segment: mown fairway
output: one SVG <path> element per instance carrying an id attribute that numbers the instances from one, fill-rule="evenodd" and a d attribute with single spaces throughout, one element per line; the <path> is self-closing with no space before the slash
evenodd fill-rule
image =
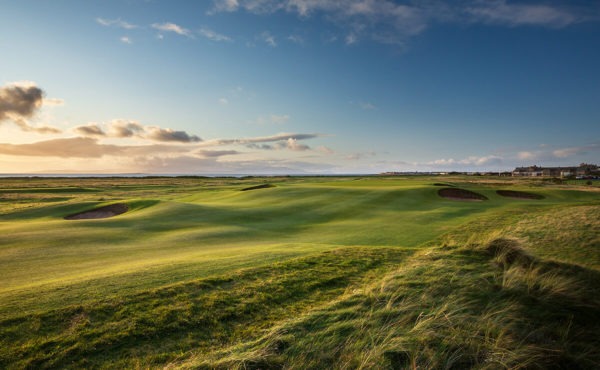
<path id="1" fill-rule="evenodd" d="M 375 177 L 309 178 L 284 177 L 278 178 L 1 179 L 0 189 L 0 367 L 221 367 L 296 368 L 507 367 L 547 365 L 600 367 L 600 281 L 600 189 L 596 186 L 564 185 L 541 181 L 472 177 Z M 129 212 L 112 218 L 91 220 L 64 220 L 65 216 L 115 202 L 127 203 Z M 489 199 L 478 202 L 441 199 L 439 182 L 474 191 Z M 498 189 L 528 191 L 544 199 L 514 199 L 497 195 Z M 246 191 L 240 189 L 267 183 L 276 186 Z"/>

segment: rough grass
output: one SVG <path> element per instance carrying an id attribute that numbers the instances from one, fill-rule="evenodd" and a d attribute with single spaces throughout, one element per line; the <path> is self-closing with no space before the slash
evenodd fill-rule
<path id="1" fill-rule="evenodd" d="M 571 265 L 550 263 L 533 259 L 512 240 L 496 239 L 483 245 L 457 246 L 427 249 L 410 258 L 401 268 L 387 274 L 381 279 L 326 306 L 272 328 L 267 334 L 256 340 L 244 343 L 213 353 L 199 353 L 191 360 L 173 363 L 172 367 L 237 369 L 252 368 L 284 368 L 295 369 L 318 368 L 433 368 L 437 369 L 492 368 L 595 368 L 600 366 L 600 338 L 596 335 L 600 329 L 600 272 Z"/>
<path id="2" fill-rule="evenodd" d="M 596 205 L 589 206 L 561 207 L 523 217 L 508 230 L 511 235 L 528 240 L 532 250 L 538 255 L 543 257 L 580 264 L 584 266 L 600 269 L 600 206 Z"/>

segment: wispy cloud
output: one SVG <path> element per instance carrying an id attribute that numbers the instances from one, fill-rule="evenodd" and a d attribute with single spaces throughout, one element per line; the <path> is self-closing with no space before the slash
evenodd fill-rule
<path id="1" fill-rule="evenodd" d="M 233 39 L 225 35 L 221 34 L 206 28 L 201 28 L 198 32 L 200 35 L 213 41 L 217 41 L 218 42 L 222 41 L 229 42 L 233 42 Z"/>
<path id="2" fill-rule="evenodd" d="M 278 124 L 282 124 L 288 121 L 291 117 L 288 115 L 281 115 L 271 114 L 270 118 L 272 123 Z"/>
<path id="3" fill-rule="evenodd" d="M 134 29 L 140 27 L 122 20 L 119 18 L 111 20 L 112 19 L 106 19 L 98 17 L 96 20 L 99 24 L 109 27 L 111 26 L 116 27 L 127 29 Z"/>
<path id="4" fill-rule="evenodd" d="M 277 43 L 274 36 L 269 33 L 271 32 L 266 31 L 261 34 L 260 34 L 258 38 L 266 43 L 270 46 L 272 47 L 276 47 L 277 45 Z"/>
<path id="5" fill-rule="evenodd" d="M 357 42 L 357 38 L 355 34 L 351 33 L 352 34 L 348 34 L 345 38 L 345 41 L 346 45 L 351 45 L 356 43 Z"/>
<path id="6" fill-rule="evenodd" d="M 201 150 L 196 153 L 197 154 L 201 156 L 206 158 L 213 157 L 219 157 L 229 155 L 233 155 L 240 154 L 240 152 L 235 150 Z"/>
<path id="7" fill-rule="evenodd" d="M 263 116 L 262 115 L 257 118 L 255 122 L 262 125 L 269 124 L 283 124 L 287 122 L 292 117 L 289 115 L 283 115 L 271 114 L 267 117 Z M 254 121 L 250 121 L 248 122 L 252 122 Z"/>
<path id="8" fill-rule="evenodd" d="M 201 145 L 204 146 L 238 145 L 245 145 L 265 143 L 273 143 L 289 141 L 290 138 L 296 141 L 305 140 L 321 137 L 326 135 L 315 133 L 279 133 L 279 134 L 268 136 L 254 137 L 234 139 L 213 139 L 204 141 Z M 254 148 L 258 148 L 255 145 Z"/>
<path id="9" fill-rule="evenodd" d="M 504 0 L 489 1 L 472 4 L 465 9 L 466 13 L 472 16 L 472 21 L 479 21 L 485 23 L 505 24 L 510 26 L 529 25 L 534 25 L 547 26 L 559 28 L 583 21 L 585 18 L 583 15 L 574 13 L 568 9 L 542 4 L 509 4 Z"/>
<path id="10" fill-rule="evenodd" d="M 423 163 L 428 166 L 447 167 L 458 166 L 456 165 L 465 166 L 484 166 L 497 165 L 502 163 L 504 159 L 500 156 L 494 155 L 490 155 L 486 156 L 470 156 L 466 158 L 458 160 L 451 158 L 445 158 Z"/>
<path id="11" fill-rule="evenodd" d="M 371 157 L 376 155 L 376 152 L 372 150 L 370 150 L 366 152 L 358 152 L 352 153 L 346 156 L 346 159 L 353 160 L 357 160 L 362 159 L 366 157 Z"/>
<path id="12" fill-rule="evenodd" d="M 124 37 L 126 36 L 120 38 L 120 41 L 127 44 L 132 44 L 132 40 L 128 37 Z"/>
<path id="13" fill-rule="evenodd" d="M 228 100 L 225 98 L 220 98 L 219 100 L 219 104 L 220 103 L 224 105 L 227 105 L 228 104 Z"/>
<path id="14" fill-rule="evenodd" d="M 163 22 L 165 23 L 155 23 L 151 25 L 151 27 L 160 31 L 167 32 L 173 32 L 183 36 L 192 37 L 191 31 L 178 25 L 173 23 L 167 22 Z"/>
<path id="15" fill-rule="evenodd" d="M 359 103 L 359 104 L 362 109 L 369 110 L 374 110 L 375 108 L 375 106 L 370 103 L 366 102 L 364 102 Z"/>
<path id="16" fill-rule="evenodd" d="M 289 40 L 297 44 L 303 45 L 304 43 L 304 38 L 298 35 L 290 35 L 286 38 Z"/>
<path id="17" fill-rule="evenodd" d="M 434 23 L 454 23 L 469 24 L 476 23 L 504 25 L 512 27 L 526 25 L 560 28 L 573 24 L 598 19 L 599 11 L 596 5 L 577 6 L 565 0 L 546 2 L 540 0 L 523 3 L 514 3 L 503 0 L 463 0 L 451 4 L 440 0 L 400 3 L 390 0 L 218 0 L 214 0 L 214 5 L 209 14 L 220 12 L 233 12 L 241 9 L 256 14 L 270 14 L 281 11 L 296 14 L 300 17 L 306 18 L 316 13 L 326 14 L 328 19 L 347 31 L 345 41 L 349 45 L 366 36 L 378 42 L 400 44 L 409 37 L 420 34 Z"/>

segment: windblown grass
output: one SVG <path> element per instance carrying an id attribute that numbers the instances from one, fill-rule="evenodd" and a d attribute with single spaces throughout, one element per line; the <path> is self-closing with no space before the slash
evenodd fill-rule
<path id="1" fill-rule="evenodd" d="M 299 318 L 287 321 L 273 328 L 263 337 L 213 353 L 199 353 L 190 360 L 171 364 L 176 367 L 239 369 L 250 368 L 415 368 L 594 368 L 600 366 L 600 338 L 596 335 L 600 329 L 600 273 L 571 265 L 547 263 L 532 258 L 511 240 L 495 239 L 485 245 L 455 246 L 423 250 L 404 263 L 403 267 L 323 308 L 314 310 Z"/>

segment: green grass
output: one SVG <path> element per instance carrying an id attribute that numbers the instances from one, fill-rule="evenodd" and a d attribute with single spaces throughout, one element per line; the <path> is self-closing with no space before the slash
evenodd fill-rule
<path id="1" fill-rule="evenodd" d="M 53 367 L 255 367 L 328 368 L 435 367 L 513 367 L 551 364 L 550 357 L 570 366 L 599 367 L 598 340 L 590 334 L 598 328 L 598 270 L 600 266 L 600 192 L 595 188 L 523 179 L 457 177 L 265 178 L 187 178 L 39 179 L 0 179 L 0 338 L 0 368 Z M 115 202 L 127 202 L 131 211 L 110 219 L 67 221 L 64 216 Z M 487 196 L 484 202 L 462 202 L 439 198 L 437 182 L 449 183 Z M 510 199 L 495 194 L 498 189 L 527 191 L 544 196 L 541 200 Z M 245 192 L 239 190 L 268 183 L 274 186 Z"/>

